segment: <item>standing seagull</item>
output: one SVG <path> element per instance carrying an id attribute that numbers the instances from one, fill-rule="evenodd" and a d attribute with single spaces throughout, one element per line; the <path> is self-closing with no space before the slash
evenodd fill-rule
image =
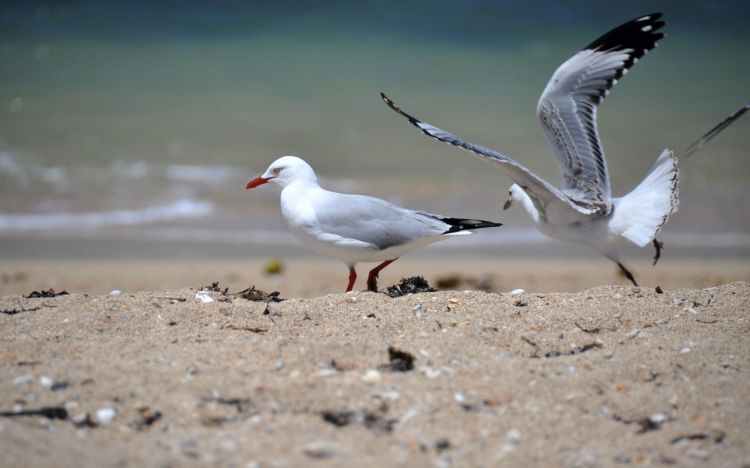
<path id="1" fill-rule="evenodd" d="M 336 258 L 344 262 L 349 268 L 349 279 L 346 291 L 351 291 L 356 280 L 355 265 L 359 262 L 383 262 L 369 272 L 367 284 L 370 291 L 377 292 L 377 280 L 379 272 L 406 252 L 453 236 L 471 234 L 470 229 L 497 227 L 502 224 L 481 220 L 452 218 L 406 209 L 374 197 L 331 192 L 320 187 L 312 167 L 300 158 L 293 156 L 283 156 L 272 163 L 262 176 L 255 178 L 246 185 L 247 190 L 269 182 L 282 186 L 280 198 L 282 213 L 291 231 L 300 242 L 320 254 Z"/>
<path id="2" fill-rule="evenodd" d="M 671 150 L 664 150 L 642 182 L 628 194 L 620 198 L 611 197 L 608 170 L 596 124 L 597 107 L 621 77 L 665 35 L 657 31 L 665 25 L 659 12 L 631 20 L 601 36 L 565 62 L 556 70 L 541 96 L 536 111 L 547 138 L 553 149 L 562 175 L 562 187 L 557 189 L 514 160 L 496 151 L 464 141 L 449 133 L 419 120 L 404 112 L 381 92 L 381 96 L 389 107 L 406 118 L 428 136 L 475 153 L 498 167 L 514 182 L 509 191 L 510 197 L 505 204 L 505 210 L 515 201 L 519 202 L 541 231 L 548 236 L 562 240 L 589 245 L 617 264 L 628 279 L 637 286 L 635 278 L 620 260 L 616 247 L 626 239 L 642 248 L 652 242 L 656 250 L 654 264 L 658 260 L 662 244 L 655 238 L 672 213 L 676 212 L 679 204 L 677 159 Z"/>

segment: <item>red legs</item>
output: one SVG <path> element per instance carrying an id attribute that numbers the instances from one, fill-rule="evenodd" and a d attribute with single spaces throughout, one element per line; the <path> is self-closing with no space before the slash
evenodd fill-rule
<path id="1" fill-rule="evenodd" d="M 377 279 L 380 271 L 398 259 L 398 257 L 391 260 L 385 261 L 370 271 L 367 282 L 368 290 L 373 292 L 377 292 Z"/>
<path id="2" fill-rule="evenodd" d="M 349 280 L 347 288 L 345 292 L 349 292 L 352 290 L 356 280 L 357 276 L 354 266 L 349 266 Z"/>

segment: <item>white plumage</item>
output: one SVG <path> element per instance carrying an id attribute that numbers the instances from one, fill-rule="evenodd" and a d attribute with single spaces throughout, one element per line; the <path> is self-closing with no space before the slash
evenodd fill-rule
<path id="1" fill-rule="evenodd" d="M 292 233 L 299 241 L 312 250 L 324 255 L 339 259 L 349 267 L 350 274 L 347 291 L 351 290 L 356 279 L 355 265 L 360 262 L 383 262 L 371 271 L 368 277 L 368 289 L 376 292 L 378 272 L 407 252 L 453 236 L 470 234 L 472 229 L 501 226 L 501 224 L 487 221 L 446 217 L 407 209 L 377 198 L 361 195 L 345 194 L 328 191 L 320 187 L 314 169 L 303 160 L 294 156 L 284 156 L 273 162 L 262 176 L 247 183 L 248 189 L 270 182 L 283 187 L 280 198 L 282 214 Z"/>

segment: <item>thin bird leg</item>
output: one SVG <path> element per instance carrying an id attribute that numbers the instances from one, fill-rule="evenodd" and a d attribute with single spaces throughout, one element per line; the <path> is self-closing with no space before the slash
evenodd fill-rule
<path id="1" fill-rule="evenodd" d="M 632 282 L 634 286 L 638 287 L 639 286 L 634 277 L 629 270 L 626 269 L 624 265 L 620 262 L 617 262 L 617 264 L 625 275 L 627 279 L 628 279 Z"/>
<path id="2" fill-rule="evenodd" d="M 390 260 L 385 261 L 370 271 L 367 282 L 368 290 L 373 292 L 377 292 L 377 279 L 380 271 L 398 259 L 398 256 L 397 258 Z"/>
<path id="3" fill-rule="evenodd" d="M 349 280 L 347 288 L 345 292 L 349 292 L 352 290 L 357 277 L 356 271 L 355 270 L 353 266 L 349 266 Z"/>
<path id="4" fill-rule="evenodd" d="M 652 266 L 655 265 L 658 261 L 661 255 L 661 251 L 664 247 L 664 243 L 659 241 L 655 238 L 653 240 L 653 244 L 655 249 L 655 253 L 654 260 Z"/>

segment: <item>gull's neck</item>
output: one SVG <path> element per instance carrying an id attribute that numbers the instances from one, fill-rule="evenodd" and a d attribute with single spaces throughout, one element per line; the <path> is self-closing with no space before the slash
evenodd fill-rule
<path id="1" fill-rule="evenodd" d="M 515 195 L 518 197 L 518 201 L 522 207 L 537 225 L 540 221 L 540 214 L 533 202 L 529 196 L 526 192 L 522 190 L 518 190 Z"/>

